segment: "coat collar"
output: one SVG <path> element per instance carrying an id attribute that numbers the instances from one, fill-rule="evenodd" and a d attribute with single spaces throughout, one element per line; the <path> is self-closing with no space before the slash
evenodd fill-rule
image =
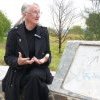
<path id="1" fill-rule="evenodd" d="M 25 57 L 29 57 L 29 53 L 28 46 L 25 34 L 24 24 L 21 24 L 18 28 L 17 32 L 19 37 L 18 36 L 18 41 L 19 45 L 23 51 L 23 52 L 25 55 Z M 37 53 L 40 48 L 41 41 L 40 43 L 41 37 L 41 26 L 37 26 L 36 30 L 36 34 L 34 34 L 35 40 L 35 51 L 36 55 Z"/>

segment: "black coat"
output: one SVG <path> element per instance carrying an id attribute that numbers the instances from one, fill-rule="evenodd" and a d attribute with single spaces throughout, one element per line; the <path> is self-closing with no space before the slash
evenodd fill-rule
<path id="1" fill-rule="evenodd" d="M 29 57 L 28 45 L 26 40 L 25 37 L 25 32 L 24 25 L 22 24 L 18 26 L 13 28 L 13 30 L 12 28 L 8 34 L 7 42 L 6 46 L 6 50 L 5 54 L 4 59 L 7 65 L 9 65 L 9 68 L 7 73 L 5 77 L 2 82 L 2 88 L 3 90 L 8 96 L 13 95 L 16 97 L 20 94 L 20 82 L 21 78 L 23 75 L 25 71 L 26 69 L 27 71 L 28 65 L 20 66 L 19 66 L 17 62 L 18 56 L 18 52 L 21 52 L 23 57 Z M 45 54 L 49 53 L 50 55 L 48 62 L 45 63 L 40 65 L 36 64 L 33 64 L 33 67 L 35 67 L 40 70 L 37 71 L 43 70 L 44 74 L 45 72 L 45 79 L 45 83 L 50 84 L 51 84 L 52 80 L 52 76 L 49 70 L 48 66 L 51 60 L 51 54 L 49 46 L 49 37 L 48 32 L 46 27 L 38 26 L 37 26 L 36 30 L 36 34 L 34 34 L 35 40 L 35 57 L 37 57 L 39 59 L 43 58 L 45 55 Z M 44 77 L 44 76 L 40 75 L 42 77 Z M 10 97 L 9 100 L 11 100 Z M 18 100 L 18 98 L 15 99 Z M 13 94 L 14 92 L 15 94 Z M 15 92 L 16 90 L 16 93 Z"/>

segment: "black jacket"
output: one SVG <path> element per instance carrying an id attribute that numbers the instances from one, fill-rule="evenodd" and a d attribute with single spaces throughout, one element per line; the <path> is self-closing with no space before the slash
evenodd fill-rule
<path id="1" fill-rule="evenodd" d="M 13 67 L 20 68 L 17 63 L 18 56 L 18 52 L 21 52 L 24 58 L 25 57 L 29 57 L 29 55 L 27 41 L 25 38 L 25 32 L 23 24 L 21 24 L 21 25 L 12 29 L 8 34 L 7 42 L 6 47 L 6 51 L 4 59 L 7 64 L 11 67 Z M 34 34 L 35 40 L 35 58 L 36 56 L 39 60 L 40 59 L 45 56 L 46 53 L 49 53 L 51 55 L 49 45 L 49 37 L 48 32 L 46 27 L 38 26 L 36 30 L 36 34 Z M 43 63 L 43 67 L 45 66 L 46 68 L 49 64 L 51 59 L 51 56 L 50 57 L 49 61 L 44 64 Z"/>
<path id="2" fill-rule="evenodd" d="M 17 62 L 18 56 L 18 52 L 21 52 L 23 57 L 29 57 L 29 54 L 27 42 L 25 38 L 25 32 L 24 25 L 22 24 L 18 26 L 13 28 L 13 30 L 12 28 L 8 34 L 8 36 L 6 46 L 6 50 L 5 54 L 4 59 L 7 65 L 9 65 L 9 68 L 7 73 L 5 77 L 2 82 L 2 88 L 4 92 L 8 94 L 11 93 L 12 96 L 13 91 L 19 91 L 20 85 L 19 86 L 21 77 L 23 75 L 24 71 L 24 69 L 27 70 L 28 66 L 29 65 L 19 66 Z M 36 64 L 33 64 L 33 67 L 37 67 L 36 68 L 45 70 L 46 74 L 46 78 L 45 82 L 48 84 L 51 84 L 52 80 L 52 76 L 49 70 L 48 66 L 51 60 L 51 54 L 49 46 L 49 35 L 46 27 L 38 26 L 37 25 L 36 34 L 34 34 L 35 40 L 35 57 L 37 57 L 39 59 L 43 58 L 45 55 L 45 54 L 49 53 L 50 55 L 48 62 L 45 63 L 40 65 Z M 16 95 L 18 95 L 17 92 Z"/>

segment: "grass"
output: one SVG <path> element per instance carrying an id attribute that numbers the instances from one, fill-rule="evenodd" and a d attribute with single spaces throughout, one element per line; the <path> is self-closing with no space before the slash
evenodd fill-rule
<path id="1" fill-rule="evenodd" d="M 58 44 L 57 42 L 56 39 L 57 41 L 56 37 L 54 37 L 50 36 L 50 45 L 52 57 L 52 60 L 50 66 L 51 71 L 52 70 L 56 70 L 59 64 L 62 53 L 64 49 L 65 43 L 64 44 L 63 46 L 62 44 L 62 51 L 59 55 Z"/>
<path id="2" fill-rule="evenodd" d="M 0 65 L 5 65 L 4 59 L 5 47 L 5 41 L 6 40 L 0 42 Z"/>

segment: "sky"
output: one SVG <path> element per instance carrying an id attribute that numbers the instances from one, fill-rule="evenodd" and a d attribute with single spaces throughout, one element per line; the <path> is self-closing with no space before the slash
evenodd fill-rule
<path id="1" fill-rule="evenodd" d="M 40 24 L 44 26 L 51 27 L 52 27 L 51 19 L 50 14 L 50 5 L 52 5 L 52 0 L 8 0 L 10 1 L 6 0 L 0 0 L 0 10 L 4 12 L 5 15 L 9 18 L 12 23 L 13 26 L 20 18 L 21 16 L 21 6 L 25 3 L 26 3 L 30 4 L 34 2 L 38 3 L 41 9 L 42 14 L 41 15 L 40 20 Z M 84 7 L 89 7 L 90 5 L 90 4 L 89 0 L 72 0 L 74 6 L 77 10 L 77 12 L 83 11 Z M 83 28 L 85 24 L 83 23 L 85 23 L 83 19 L 80 18 L 73 24 L 77 25 L 81 25 Z"/>

